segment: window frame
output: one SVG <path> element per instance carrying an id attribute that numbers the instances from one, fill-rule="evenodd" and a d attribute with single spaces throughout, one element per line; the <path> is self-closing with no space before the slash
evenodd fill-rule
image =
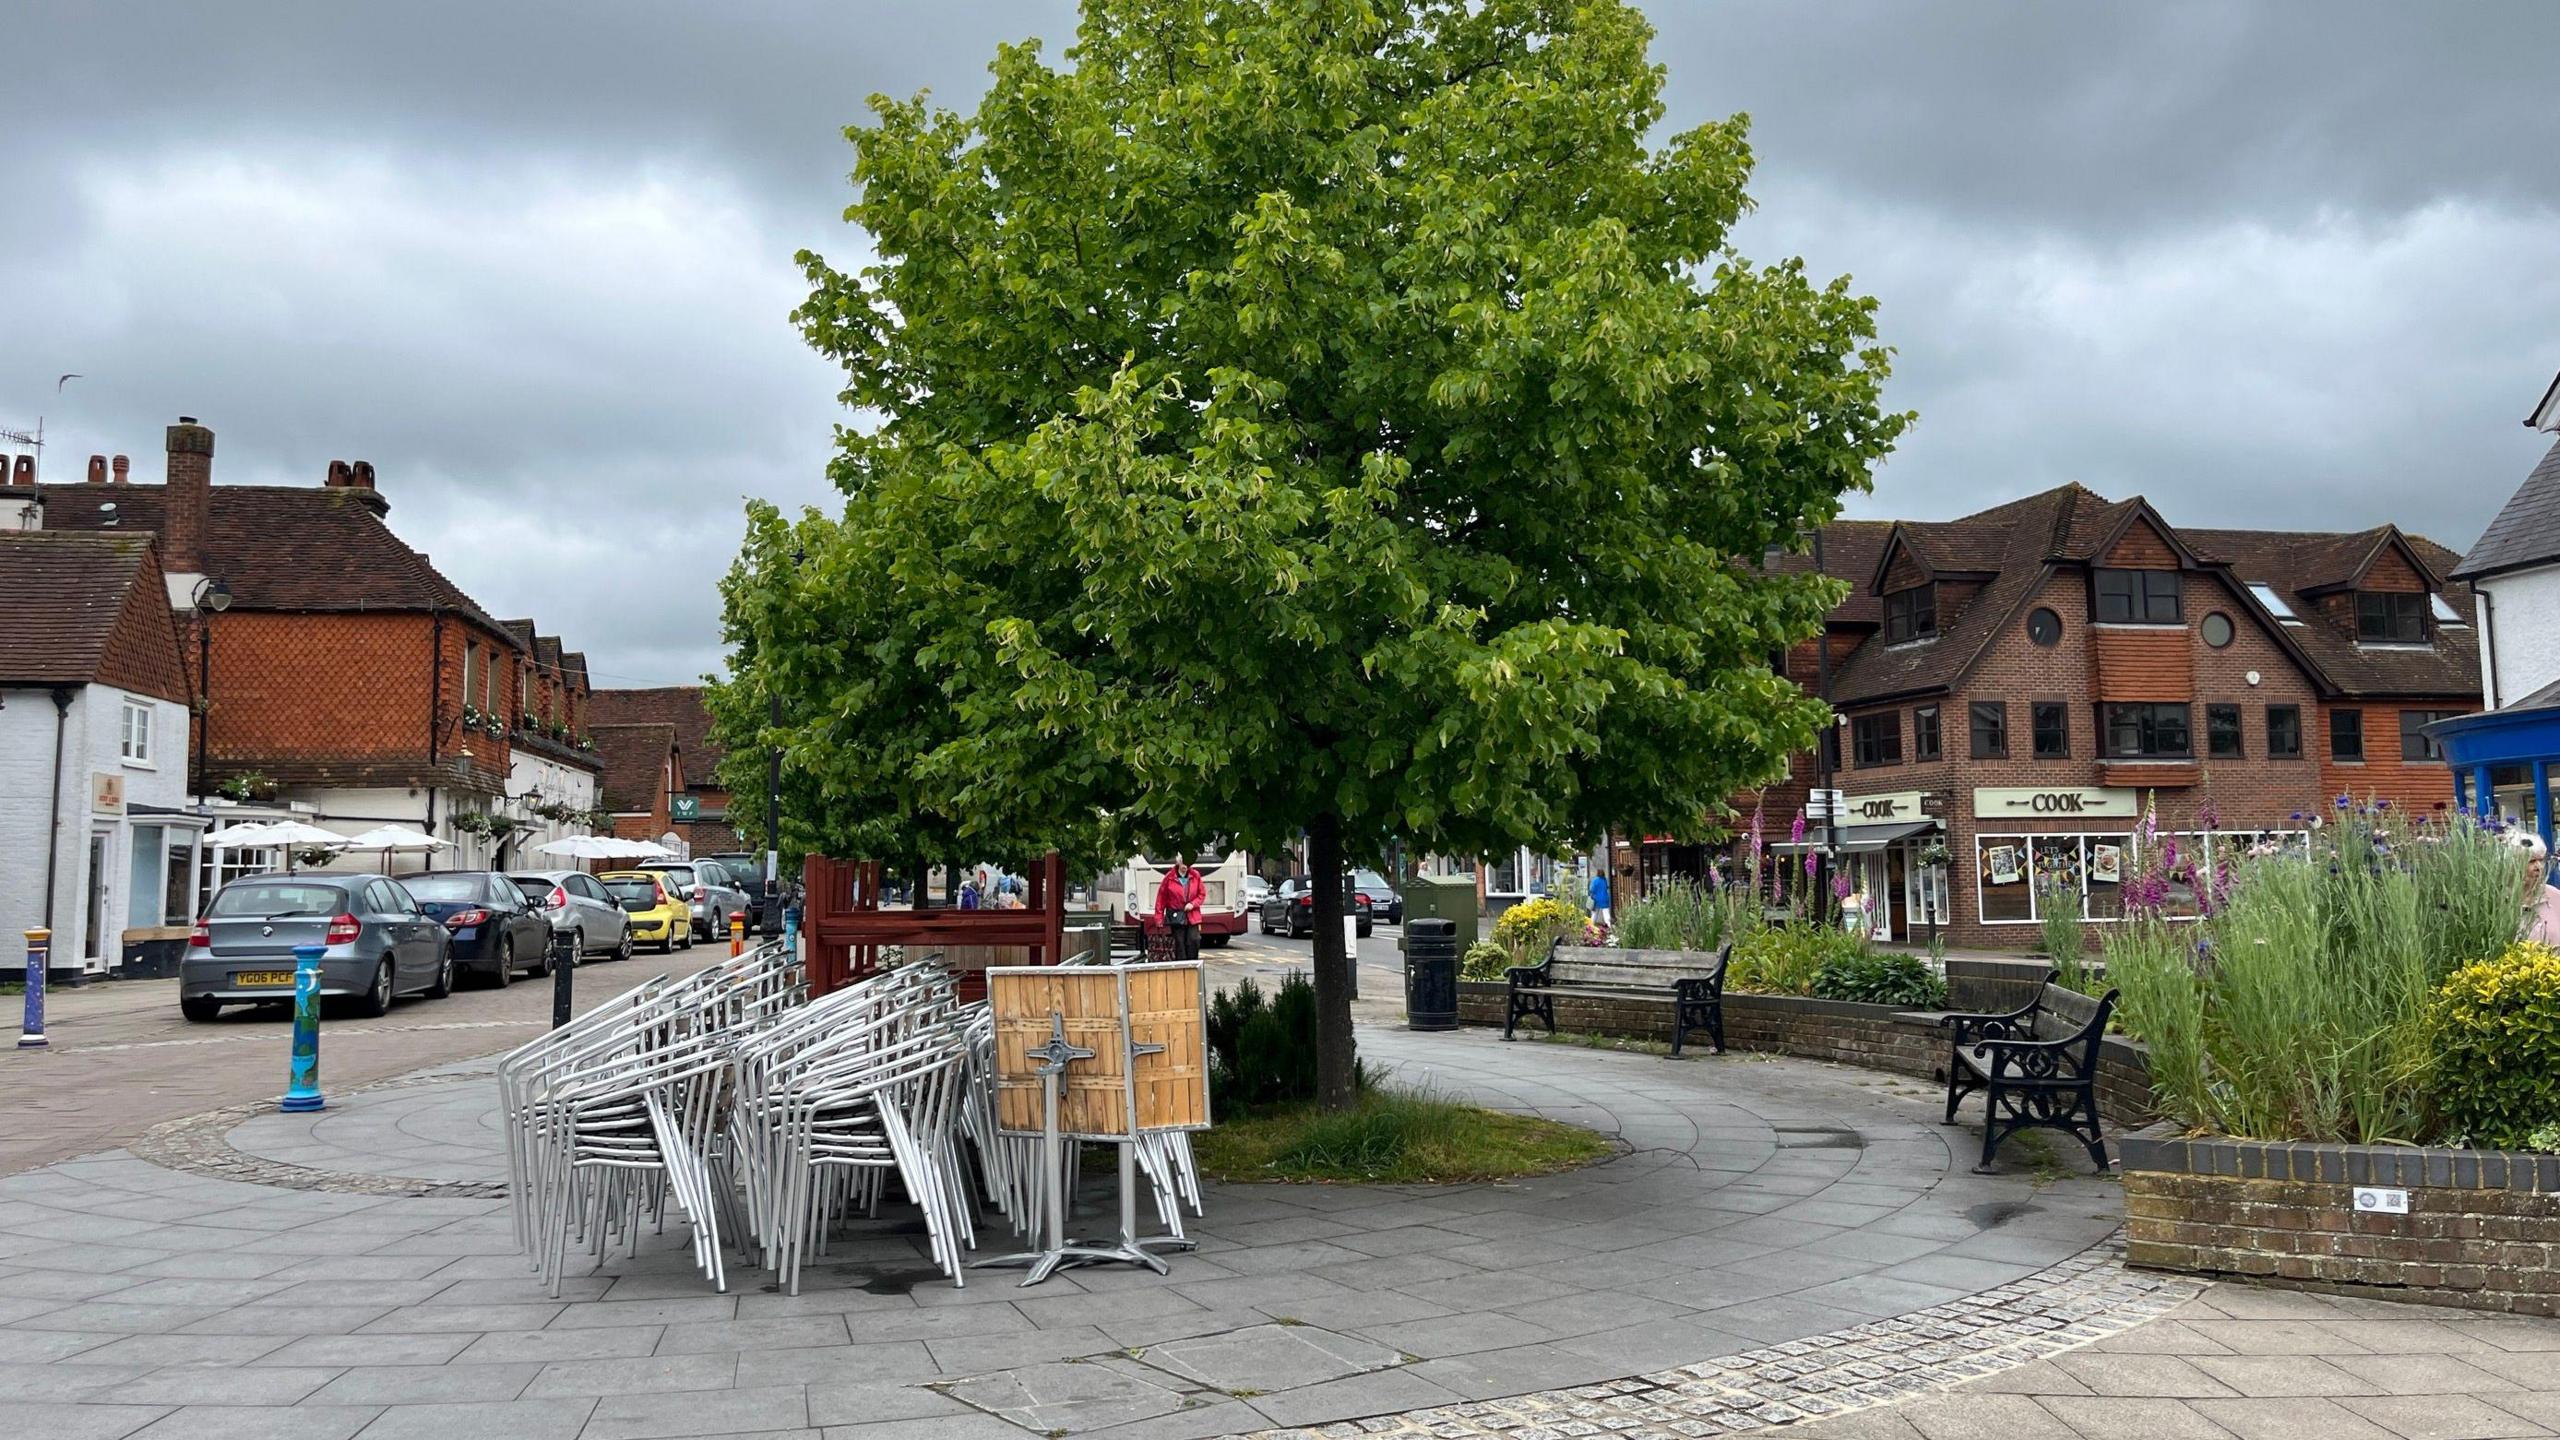
<path id="1" fill-rule="evenodd" d="M 121 698 L 119 717 L 119 756 L 121 764 L 129 768 L 156 769 L 154 710 L 148 702 L 126 696 Z"/>
<path id="2" fill-rule="evenodd" d="M 1969 758 L 1973 760 L 2000 760 L 2009 758 L 2005 701 L 1970 701 L 1968 712 Z M 1983 740 L 1986 718 L 1993 732 L 1991 747 L 1985 748 Z"/>
<path id="3" fill-rule="evenodd" d="M 2372 591 L 2358 590 L 2355 594 L 2356 640 L 2358 644 L 2430 645 L 2432 637 L 2432 616 L 2427 592 Z M 2369 622 L 2379 620 L 2375 627 L 2385 633 L 2370 633 Z M 2368 614 L 2368 602 L 2372 602 L 2377 614 Z M 2398 633 L 2406 621 L 2407 634 Z"/>
<path id="4" fill-rule="evenodd" d="M 2097 623 L 2112 624 L 2174 625 L 2183 623 L 2182 579 L 2180 571 L 2096 566 L 2091 573 L 2092 616 Z M 2119 595 L 2110 593 L 2110 583 L 2121 581 L 2126 593 Z M 2120 602 L 2124 613 L 2110 614 L 2111 602 Z M 2155 593 L 2155 581 L 2165 585 L 2165 596 Z M 2164 601 L 2167 614 L 2159 613 Z"/>
<path id="5" fill-rule="evenodd" d="M 2302 708 L 2299 704 L 2270 703 L 2265 708 L 2264 720 L 2266 727 L 2266 757 L 2270 759 L 2301 759 L 2304 753 L 2303 741 Z M 2290 745 L 2280 746 L 2278 740 L 2279 733 L 2277 718 L 2279 714 L 2287 716 L 2290 735 Z"/>
<path id="6" fill-rule="evenodd" d="M 1943 759 L 1943 750 L 1940 707 L 1936 705 L 1915 707 L 1913 714 L 1912 737 L 1912 758 L 1915 764 Z"/>
<path id="7" fill-rule="evenodd" d="M 1937 633 L 1935 591 L 1935 580 L 1891 592 L 1884 596 L 1884 635 L 1887 645 L 1907 643 L 1934 637 Z"/>
<path id="8" fill-rule="evenodd" d="M 2328 723 L 2330 758 L 2333 763 L 2363 763 L 2365 759 L 2363 713 L 2360 707 L 2335 708 L 2328 712 Z M 2352 740 L 2352 750 L 2342 747 L 2342 741 Z M 2342 721 L 2346 723 L 2344 732 L 2340 729 Z"/>
<path id="9" fill-rule="evenodd" d="M 2193 707 L 2187 702 L 2111 702 L 2102 709 L 2102 744 L 2104 757 L 2111 760 L 2194 760 Z M 2183 746 L 2175 751 L 2160 747 L 2162 723 L 2174 712 Z M 2127 718 L 2132 719 L 2140 748 L 2126 749 L 2120 743 L 2121 726 Z"/>
<path id="10" fill-rule="evenodd" d="M 2444 757 L 2440 747 L 2418 732 L 2422 726 L 2465 713 L 2460 711 L 2403 709 L 2399 713 L 2401 759 L 2411 763 L 2444 763 Z M 2418 753 L 2411 754 L 2413 744 L 2418 747 Z"/>
<path id="11" fill-rule="evenodd" d="M 2067 702 L 2056 700 L 2030 701 L 2031 758 L 2039 760 L 2070 758 L 2069 727 L 2069 707 Z M 2054 749 L 2046 748 L 2046 723 L 2050 719 L 2057 731 Z"/>
<path id="12" fill-rule="evenodd" d="M 1854 769 L 1880 768 L 1902 764 L 1900 710 L 1891 711 L 1852 717 L 1852 736 Z"/>
<path id="13" fill-rule="evenodd" d="M 2211 759 L 2246 759 L 2244 720 L 2240 706 L 2236 704 L 2218 703 L 2205 706 L 2206 754 Z M 2222 747 L 2223 733 L 2219 723 L 2228 720 L 2229 749 Z"/>

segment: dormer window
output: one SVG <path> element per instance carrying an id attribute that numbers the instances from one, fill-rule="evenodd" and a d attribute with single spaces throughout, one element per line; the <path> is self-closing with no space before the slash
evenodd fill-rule
<path id="1" fill-rule="evenodd" d="M 1934 636 L 1937 628 L 1934 582 L 1897 591 L 1885 596 L 1885 639 L 1888 644 L 1900 643 Z"/>
<path id="2" fill-rule="evenodd" d="M 2099 623 L 2148 624 L 2181 624 L 2180 576 L 2177 571 L 2114 569 L 2103 568 L 2094 571 L 2095 618 Z"/>
<path id="3" fill-rule="evenodd" d="M 2361 643 L 2424 644 L 2428 642 L 2429 610 L 2428 597 L 2425 593 L 2360 591 L 2356 595 L 2357 638 Z"/>

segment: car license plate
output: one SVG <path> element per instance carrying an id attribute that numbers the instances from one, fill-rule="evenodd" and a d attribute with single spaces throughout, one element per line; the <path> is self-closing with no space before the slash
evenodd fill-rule
<path id="1" fill-rule="evenodd" d="M 293 970 L 279 971 L 261 971 L 239 972 L 235 977 L 235 983 L 242 986 L 293 985 L 295 978 Z"/>

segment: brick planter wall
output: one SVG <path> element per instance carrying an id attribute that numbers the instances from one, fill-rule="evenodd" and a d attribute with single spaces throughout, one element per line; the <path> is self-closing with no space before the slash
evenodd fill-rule
<path id="1" fill-rule="evenodd" d="M 1724 1004 L 1726 1039 L 1730 1050 L 1781 1054 L 1941 1080 L 1947 1038 L 1933 1020 L 1909 1017 L 1895 1007 L 1849 1002 L 1728 992 Z M 1669 1042 L 1669 1003 L 1615 1000 L 1558 990 L 1554 995 L 1558 1030 Z M 2099 1095 L 2101 1110 L 2109 1125 L 2130 1128 L 2152 1119 L 2146 1055 L 2139 1046 L 2111 1036 L 2102 1045 Z M 1459 1013 L 1461 1024 L 1501 1028 L 1508 992 L 1501 982 L 1460 982 Z M 2014 1010 L 2024 1003 L 2023 997 L 1981 1004 L 1962 986 L 1954 986 L 1959 1009 Z M 1981 966 L 2028 970 L 2036 980 L 2044 973 L 2039 962 L 1971 962 Z M 1687 1041 L 1694 1052 L 1706 1050 L 1707 1038 L 1694 1030 Z M 1980 1100 L 1974 1097 L 1968 1107 L 1978 1124 Z M 2015 980 L 2003 972 L 1993 972 L 1993 979 Z"/>
<path id="2" fill-rule="evenodd" d="M 2560 1315 L 2560 1156 L 2335 1144 L 2288 1144 L 2174 1136 L 2164 1130 L 2125 1138 L 2120 1147 L 2128 1214 L 2128 1262 L 2138 1266 L 2374 1298 L 2551 1316 Z M 2410 1197 L 2408 1214 L 2357 1212 L 2353 1192 L 2358 1185 L 2404 1189 Z"/>

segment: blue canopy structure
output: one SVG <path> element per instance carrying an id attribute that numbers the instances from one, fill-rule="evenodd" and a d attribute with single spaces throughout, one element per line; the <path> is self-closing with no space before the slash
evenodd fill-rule
<path id="1" fill-rule="evenodd" d="M 2524 800 L 2529 793 L 2531 822 L 2548 846 L 2554 843 L 2551 772 L 2560 766 L 2560 686 L 2553 686 L 2506 708 L 2438 721 L 2425 727 L 2424 733 L 2438 745 L 2453 773 L 2458 804 L 2480 818 L 2501 812 L 2501 794 Z"/>

